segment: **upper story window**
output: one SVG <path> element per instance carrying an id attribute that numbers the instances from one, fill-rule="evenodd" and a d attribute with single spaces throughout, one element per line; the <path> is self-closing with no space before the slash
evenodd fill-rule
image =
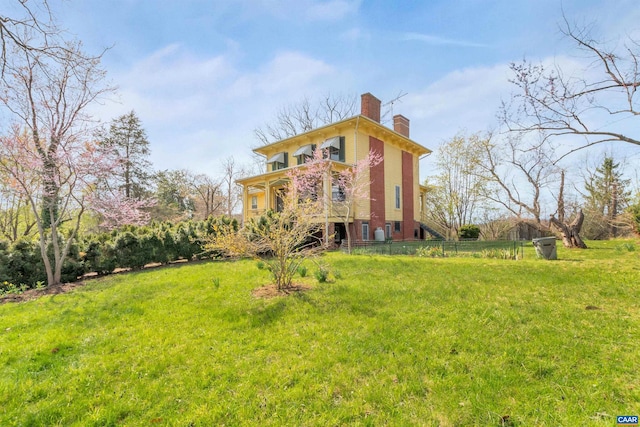
<path id="1" fill-rule="evenodd" d="M 321 145 L 321 149 L 328 151 L 328 159 L 343 162 L 345 162 L 345 137 L 341 136 L 337 136 L 328 139 Z"/>
<path id="2" fill-rule="evenodd" d="M 395 207 L 396 209 L 400 209 L 401 207 L 401 187 L 399 186 L 395 186 Z"/>
<path id="3" fill-rule="evenodd" d="M 313 157 L 313 153 L 316 147 L 316 144 L 310 144 L 300 147 L 293 155 L 297 160 L 297 164 L 300 165 L 305 163 Z"/>
<path id="4" fill-rule="evenodd" d="M 286 152 L 281 152 L 274 155 L 270 158 L 267 160 L 267 164 L 271 164 L 272 166 L 272 171 L 277 171 L 275 170 L 283 169 L 288 167 L 288 153 Z"/>
<path id="5" fill-rule="evenodd" d="M 251 209 L 256 210 L 257 210 L 258 207 L 257 196 L 252 196 L 251 199 Z"/>

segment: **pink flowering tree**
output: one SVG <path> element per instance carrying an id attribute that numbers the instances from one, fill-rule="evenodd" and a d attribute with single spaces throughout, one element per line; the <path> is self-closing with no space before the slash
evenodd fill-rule
<path id="1" fill-rule="evenodd" d="M 148 224 L 150 219 L 150 215 L 149 210 L 156 204 L 155 200 L 149 199 L 145 199 L 139 200 L 131 197 L 127 197 L 122 191 L 104 191 L 95 191 L 88 195 L 87 200 L 92 211 L 100 215 L 102 220 L 100 226 L 108 230 L 112 230 L 120 227 L 124 225 L 133 225 L 140 226 Z"/>
<path id="2" fill-rule="evenodd" d="M 28 203 L 36 219 L 41 253 L 49 286 L 60 284 L 62 267 L 78 231 L 81 219 L 88 207 L 89 196 L 100 179 L 104 179 L 113 167 L 109 157 L 94 143 L 90 141 L 90 118 L 86 113 L 87 107 L 112 90 L 103 84 L 104 72 L 100 67 L 100 58 L 87 57 L 82 53 L 79 43 L 68 43 L 58 56 L 53 57 L 45 53 L 16 49 L 6 63 L 0 94 L 0 100 L 15 125 L 3 130 L 0 149 L 0 164 L 12 190 L 21 194 Z"/>
<path id="3" fill-rule="evenodd" d="M 352 165 L 344 167 L 339 163 L 329 160 L 327 154 L 324 150 L 317 149 L 314 154 L 302 167 L 293 169 L 290 173 L 291 184 L 298 194 L 305 195 L 315 202 L 315 206 L 319 212 L 326 212 L 325 218 L 329 216 L 335 216 L 341 219 L 345 227 L 347 239 L 347 253 L 351 252 L 351 236 L 349 224 L 354 220 L 357 207 L 360 203 L 370 200 L 370 169 L 381 163 L 382 157 L 380 153 L 371 150 L 364 158 L 357 161 Z M 328 233 L 328 225 L 325 225 L 325 238 Z"/>

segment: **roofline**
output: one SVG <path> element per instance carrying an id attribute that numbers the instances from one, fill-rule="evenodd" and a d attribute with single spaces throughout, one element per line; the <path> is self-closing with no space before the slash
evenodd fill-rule
<path id="1" fill-rule="evenodd" d="M 353 121 L 357 123 L 363 120 L 374 126 L 380 127 L 385 131 L 387 131 L 404 140 L 419 147 L 427 153 L 431 153 L 432 151 L 417 142 L 378 122 L 364 115 L 360 114 L 340 121 L 331 123 L 311 130 L 306 132 L 295 135 L 275 142 L 255 148 L 251 150 L 257 154 L 267 156 L 263 151 L 269 151 L 270 148 L 295 139 L 307 136 L 314 133 L 334 127 L 349 123 Z"/>

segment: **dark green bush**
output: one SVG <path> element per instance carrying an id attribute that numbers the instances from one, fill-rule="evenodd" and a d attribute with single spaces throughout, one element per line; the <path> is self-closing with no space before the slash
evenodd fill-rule
<path id="1" fill-rule="evenodd" d="M 476 225 L 471 224 L 460 227 L 458 234 L 459 239 L 478 239 L 480 235 L 480 228 Z"/>
<path id="2" fill-rule="evenodd" d="M 88 272 L 94 272 L 100 275 L 111 274 L 117 266 L 117 259 L 114 248 L 112 243 L 108 241 L 104 242 L 101 242 L 97 240 L 91 240 L 86 246 L 84 258 L 85 267 Z"/>
<path id="3" fill-rule="evenodd" d="M 136 269 L 141 268 L 145 265 L 144 258 L 139 253 L 139 237 L 130 231 L 125 231 L 119 234 L 115 239 L 114 246 L 114 250 L 116 254 L 117 265 L 122 268 L 131 268 Z"/>
<path id="4" fill-rule="evenodd" d="M 21 240 L 15 243 L 10 249 L 8 264 L 9 279 L 3 279 L 18 285 L 23 284 L 30 288 L 35 286 L 37 282 L 46 282 L 46 274 L 42 260 L 41 255 L 40 247 L 32 242 Z"/>
<path id="5" fill-rule="evenodd" d="M 62 269 L 62 281 L 67 282 L 73 281 L 87 272 L 95 272 L 100 275 L 112 273 L 117 267 L 138 269 L 149 263 L 167 263 L 182 259 L 220 257 L 221 253 L 214 251 L 204 251 L 205 244 L 221 225 L 231 225 L 237 230 L 239 226 L 237 221 L 228 217 L 211 217 L 204 221 L 188 221 L 177 224 L 166 222 L 155 222 L 143 227 L 128 225 L 114 231 L 83 236 L 71 247 Z M 40 282 L 46 282 L 46 275 L 41 257 L 40 248 L 37 242 L 20 241 L 11 246 L 6 242 L 0 242 L 0 284 L 6 282 L 16 289 L 21 290 L 35 287 Z M 52 248 L 49 248 L 49 255 L 52 260 Z"/>

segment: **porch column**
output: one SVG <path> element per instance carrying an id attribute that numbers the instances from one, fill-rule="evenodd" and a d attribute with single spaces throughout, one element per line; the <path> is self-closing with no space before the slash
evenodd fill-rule
<path id="1" fill-rule="evenodd" d="M 271 210 L 271 196 L 270 183 L 267 181 L 265 181 L 265 212 L 267 212 L 270 208 Z"/>

